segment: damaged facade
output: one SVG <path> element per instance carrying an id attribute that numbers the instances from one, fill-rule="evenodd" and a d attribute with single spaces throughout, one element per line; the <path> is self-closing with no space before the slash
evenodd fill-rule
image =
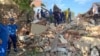
<path id="1" fill-rule="evenodd" d="M 94 5 L 95 4 L 98 8 L 98 13 L 99 15 L 98 16 L 100 17 L 100 2 L 96 2 L 94 3 L 93 3 L 91 8 L 85 13 L 83 15 L 86 17 L 91 17 L 89 18 L 93 17 L 93 11 L 92 13 Z"/>

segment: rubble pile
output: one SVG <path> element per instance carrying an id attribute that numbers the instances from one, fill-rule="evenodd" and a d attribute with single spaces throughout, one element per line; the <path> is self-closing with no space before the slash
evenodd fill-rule
<path id="1" fill-rule="evenodd" d="M 92 36 L 100 36 L 100 26 L 89 26 L 91 27 L 86 27 L 86 31 L 88 31 L 91 37 Z"/>
<path id="2" fill-rule="evenodd" d="M 32 50 L 35 48 L 39 48 L 38 51 L 43 52 L 48 52 L 46 53 L 50 52 L 51 52 L 52 48 L 54 47 L 53 45 L 58 45 L 59 43 L 57 39 L 63 40 L 61 42 L 65 43 L 63 44 L 67 43 L 67 45 L 63 45 L 67 48 L 68 48 L 68 51 L 71 47 L 73 50 L 73 48 L 77 51 L 72 51 L 74 53 L 73 56 L 75 56 L 75 53 L 75 52 L 79 53 L 79 51 L 80 49 L 80 55 L 78 56 L 82 55 L 80 56 L 88 56 L 90 55 L 86 53 L 91 52 L 89 51 L 90 47 L 90 44 L 91 46 L 93 41 L 91 41 L 87 38 L 93 38 L 97 37 L 100 38 L 99 35 L 100 37 L 100 29 L 99 31 L 100 26 L 99 25 L 97 26 L 91 24 L 87 22 L 86 23 L 88 24 L 82 24 L 84 25 L 80 24 L 82 25 L 75 23 L 73 20 L 70 24 L 61 24 L 55 27 L 53 24 L 51 24 L 45 27 L 48 27 L 44 29 L 46 30 L 44 30 L 40 33 L 38 34 L 34 34 L 34 33 L 33 31 L 34 36 L 31 36 L 33 37 L 28 39 L 31 39 L 27 42 L 25 42 L 25 49 L 33 51 Z M 88 50 L 86 49 L 83 50 L 82 48 L 86 48 L 84 47 L 88 48 Z M 98 39 L 98 42 L 100 42 L 100 39 Z M 90 43 L 86 42 L 89 41 L 90 41 Z M 48 54 L 51 55 L 50 53 Z M 97 43 L 96 41 L 95 43 Z M 94 43 L 93 45 L 95 45 Z M 63 46 L 62 44 L 61 46 Z M 59 46 L 55 46 L 57 47 Z M 78 48 L 79 50 L 77 50 Z M 89 37 L 90 36 L 92 37 Z M 55 43 L 57 44 L 54 44 Z"/>

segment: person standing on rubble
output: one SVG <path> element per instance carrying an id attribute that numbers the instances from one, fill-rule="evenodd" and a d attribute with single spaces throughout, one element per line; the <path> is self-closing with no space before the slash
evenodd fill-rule
<path id="1" fill-rule="evenodd" d="M 39 19 L 41 19 L 40 13 L 40 10 L 38 8 L 37 15 L 37 19 L 41 20 Z"/>
<path id="2" fill-rule="evenodd" d="M 60 24 L 59 21 L 59 14 L 60 16 L 59 11 L 54 11 L 53 13 L 55 26 L 59 24 Z"/>
<path id="3" fill-rule="evenodd" d="M 0 18 L 0 56 L 6 56 L 7 46 L 8 41 L 9 33 L 7 26 L 8 21 L 7 18 Z M 1 14 L 0 16 L 2 17 Z M 4 16 L 4 15 L 3 14 L 3 16 Z"/>
<path id="4" fill-rule="evenodd" d="M 49 12 L 50 23 L 53 23 L 53 13 L 51 8 Z"/>
<path id="5" fill-rule="evenodd" d="M 60 20 L 61 22 L 59 23 L 65 23 L 65 18 L 64 11 L 63 13 L 60 9 Z"/>
<path id="6" fill-rule="evenodd" d="M 44 18 L 45 18 L 45 13 L 43 9 L 41 9 L 41 17 Z"/>
<path id="7" fill-rule="evenodd" d="M 95 22 L 95 24 L 97 24 L 97 20 L 99 12 L 98 14 L 98 8 L 96 4 L 93 4 L 92 13 L 93 11 L 93 18 Z"/>
<path id="8" fill-rule="evenodd" d="M 60 8 L 59 13 L 59 18 L 57 19 L 60 21 L 58 21 L 60 25 L 62 22 L 62 14 L 61 16 L 62 12 Z"/>
<path id="9" fill-rule="evenodd" d="M 18 27 L 14 22 L 15 22 L 14 19 L 15 18 L 11 18 L 9 19 L 10 23 L 8 25 L 9 35 L 8 48 L 8 55 L 10 53 L 11 47 L 11 42 L 13 42 L 14 51 L 17 52 L 17 36 L 16 35 Z"/>
<path id="10" fill-rule="evenodd" d="M 71 12 L 69 7 L 68 9 L 68 23 L 72 22 L 71 21 Z"/>
<path id="11" fill-rule="evenodd" d="M 55 26 L 59 25 L 60 24 L 60 20 L 59 22 L 60 18 L 60 12 L 59 14 L 60 9 L 56 6 L 58 5 L 54 5 L 53 9 L 53 13 L 54 21 Z"/>
<path id="12" fill-rule="evenodd" d="M 47 12 L 46 10 L 45 13 L 46 21 L 50 23 L 49 14 L 48 10 Z"/>

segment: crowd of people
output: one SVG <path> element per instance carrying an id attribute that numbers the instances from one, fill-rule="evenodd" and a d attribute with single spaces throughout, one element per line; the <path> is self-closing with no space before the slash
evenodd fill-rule
<path id="1" fill-rule="evenodd" d="M 72 14 L 71 16 L 71 11 L 69 7 L 68 10 L 64 11 L 60 10 L 62 9 L 57 8 L 48 10 L 44 8 L 40 8 L 42 9 L 38 9 L 38 12 L 37 10 L 36 15 L 37 19 L 42 20 L 40 19 L 44 19 L 49 23 L 54 23 L 56 25 L 54 26 L 61 24 L 62 23 L 66 23 L 64 22 L 70 23 L 72 19 L 71 18 Z M 56 6 L 57 5 L 53 6 L 56 7 Z"/>

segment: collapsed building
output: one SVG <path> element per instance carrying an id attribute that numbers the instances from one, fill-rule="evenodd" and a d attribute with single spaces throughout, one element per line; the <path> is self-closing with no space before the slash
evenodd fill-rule
<path id="1" fill-rule="evenodd" d="M 91 8 L 85 13 L 82 15 L 86 17 L 91 17 L 89 18 L 93 17 L 93 11 L 92 13 L 93 10 L 93 6 L 94 8 L 93 4 L 95 4 L 98 8 L 98 13 L 99 11 L 98 16 L 99 18 L 100 16 L 100 2 L 97 2 L 93 3 Z"/>
<path id="2" fill-rule="evenodd" d="M 100 23 L 100 2 L 96 2 L 94 3 L 93 3 L 90 9 L 84 13 L 83 14 L 79 14 L 76 18 L 77 18 L 77 22 L 81 24 L 82 25 L 86 23 L 89 24 L 95 25 L 99 25 Z M 97 7 L 95 10 L 97 10 L 97 14 L 98 13 L 96 17 L 96 19 L 94 19 L 94 15 L 93 11 L 94 9 L 92 8 L 94 8 Z"/>

